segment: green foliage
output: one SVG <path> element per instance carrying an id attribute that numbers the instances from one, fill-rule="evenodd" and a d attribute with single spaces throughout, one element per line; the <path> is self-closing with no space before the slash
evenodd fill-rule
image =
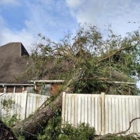
<path id="1" fill-rule="evenodd" d="M 20 135 L 16 137 L 19 139 L 17 140 L 25 140 L 24 136 Z"/>
<path id="2" fill-rule="evenodd" d="M 31 58 L 34 64 L 29 68 L 30 74 L 27 75 L 33 75 L 34 78 L 42 78 L 47 77 L 47 79 L 62 79 L 66 81 L 69 80 L 79 71 L 79 80 L 73 84 L 74 88 L 73 87 L 73 92 L 92 93 L 96 93 L 102 91 L 106 92 L 107 94 L 111 94 L 110 87 L 115 89 L 113 94 L 137 94 L 137 90 L 135 86 L 133 86 L 134 92 L 129 93 L 125 90 L 132 87 L 132 85 L 115 85 L 112 81 L 129 82 L 136 82 L 136 79 L 134 77 L 140 78 L 140 34 L 139 32 L 134 32 L 129 34 L 122 38 L 121 36 L 115 35 L 110 29 L 108 35 L 105 39 L 99 30 L 94 26 L 90 26 L 82 27 L 80 26 L 75 35 L 71 37 L 71 34 L 66 35 L 60 42 L 55 42 L 40 35 L 39 34 L 40 39 L 40 43 L 37 45 L 32 54 Z M 109 85 L 108 81 L 113 83 Z"/>
<path id="3" fill-rule="evenodd" d="M 42 133 L 39 133 L 38 136 L 37 140 L 96 140 L 96 139 L 101 136 L 95 135 L 95 132 L 96 130 L 88 125 L 89 124 L 83 124 L 85 123 L 80 124 L 77 128 L 73 127 L 69 124 L 64 125 L 66 126 L 61 127 L 61 110 L 57 110 L 55 114 L 49 121 Z M 118 136 L 111 134 L 110 135 L 101 137 L 101 139 L 99 140 L 137 140 L 137 138 L 132 136 Z"/>
<path id="4" fill-rule="evenodd" d="M 83 123 L 79 125 L 78 128 L 75 128 L 68 124 L 62 129 L 62 131 L 63 133 L 59 135 L 58 140 L 93 140 L 95 133 L 95 129 L 88 126 L 90 125 L 86 124 Z"/>
<path id="5" fill-rule="evenodd" d="M 94 136 L 95 131 L 94 128 L 90 128 L 89 125 L 82 124 L 77 128 L 72 127 L 71 125 L 67 124 L 65 127 L 61 128 L 61 111 L 59 110 L 57 110 L 55 116 L 49 120 L 49 121 L 46 127 L 43 132 L 44 133 L 39 134 L 38 139 L 39 140 L 53 140 L 51 139 L 56 140 L 92 140 Z"/>
<path id="6" fill-rule="evenodd" d="M 60 110 L 57 110 L 54 116 L 49 120 L 47 125 L 46 126 L 46 127 L 43 132 L 44 133 L 39 134 L 38 139 L 39 140 L 53 140 L 51 139 L 55 140 L 61 132 L 61 114 L 60 116 L 61 112 Z"/>
<path id="7" fill-rule="evenodd" d="M 4 109 L 7 110 L 11 109 L 12 107 L 15 103 L 13 100 L 9 99 L 8 100 L 4 99 L 1 101 L 1 102 Z"/>
<path id="8" fill-rule="evenodd" d="M 19 120 L 17 117 L 16 113 L 14 116 L 13 114 L 13 116 L 9 118 L 10 117 L 6 118 L 8 117 L 4 117 L 3 121 L 9 126 L 12 127 L 14 124 L 15 126 L 15 122 L 16 124 Z"/>
<path id="9" fill-rule="evenodd" d="M 5 124 L 11 127 L 12 126 L 18 121 L 19 121 L 17 118 L 17 114 L 14 114 L 12 117 L 10 113 L 13 106 L 15 106 L 15 102 L 13 100 L 9 99 L 4 99 L 0 102 L 2 103 L 2 107 L 5 111 L 5 116 L 4 114 L 3 120 Z"/>
<path id="10" fill-rule="evenodd" d="M 31 60 L 33 63 L 27 71 L 27 75 L 31 78 L 38 79 L 62 79 L 68 81 L 74 77 L 78 77 L 76 81 L 75 81 L 70 85 L 72 90 L 71 92 L 78 93 L 97 93 L 104 92 L 107 94 L 132 94 L 134 95 L 138 93 L 136 86 L 131 84 L 117 84 L 113 81 L 126 82 L 136 82 L 136 79 L 134 77 L 140 78 L 140 33 L 138 32 L 129 33 L 126 37 L 123 37 L 116 35 L 110 30 L 108 35 L 105 39 L 99 30 L 94 26 L 88 26 L 86 27 L 79 27 L 79 28 L 74 36 L 68 35 L 63 38 L 60 42 L 55 42 L 42 36 L 39 33 L 40 42 L 33 51 L 31 55 Z M 38 140 L 89 140 L 94 139 L 95 135 L 95 130 L 87 125 L 82 123 L 77 129 L 68 124 L 65 127 L 61 128 L 61 111 L 57 110 L 55 114 L 48 122 L 45 128 L 42 133 L 38 134 Z M 122 136 L 118 137 L 111 135 L 102 139 L 107 140 L 135 140 L 135 138 L 130 136 L 124 137 Z M 6 101 L 3 105 L 7 106 Z"/>

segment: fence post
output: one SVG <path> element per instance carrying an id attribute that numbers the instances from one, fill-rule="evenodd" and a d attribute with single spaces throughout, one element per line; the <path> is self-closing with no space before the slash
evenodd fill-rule
<path id="1" fill-rule="evenodd" d="M 65 112 L 66 102 L 65 104 L 66 100 L 66 94 L 67 93 L 63 92 L 62 101 L 62 121 L 61 125 L 62 123 L 61 127 L 63 127 L 65 123 Z"/>
<path id="2" fill-rule="evenodd" d="M 101 111 L 102 116 L 101 114 L 101 121 L 102 119 L 101 123 L 102 122 L 101 124 L 102 132 L 101 132 L 103 136 L 105 133 L 105 93 L 103 91 L 101 94 L 102 105 L 101 108 L 102 108 Z"/>
<path id="3" fill-rule="evenodd" d="M 25 94 L 25 108 L 24 112 L 25 116 L 24 114 L 24 119 L 25 119 L 27 115 L 26 116 L 27 112 L 27 105 L 28 99 L 28 95 L 27 91 L 23 94 Z"/>

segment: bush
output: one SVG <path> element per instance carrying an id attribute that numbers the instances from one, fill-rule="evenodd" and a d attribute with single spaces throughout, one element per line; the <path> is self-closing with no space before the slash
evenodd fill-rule
<path id="1" fill-rule="evenodd" d="M 88 126 L 90 125 L 86 124 L 83 123 L 79 125 L 78 128 L 75 128 L 68 124 L 62 129 L 62 133 L 59 135 L 58 140 L 93 140 L 95 132 L 95 129 Z"/>
<path id="2" fill-rule="evenodd" d="M 75 128 L 70 125 L 71 124 L 65 124 L 67 125 L 63 128 L 61 128 L 61 111 L 59 110 L 57 110 L 54 117 L 51 119 L 49 121 L 46 127 L 43 132 L 44 133 L 39 134 L 38 136 L 38 140 L 92 140 L 94 137 L 95 130 L 94 128 L 90 128 L 89 125 L 82 123 L 84 124 L 80 124 L 78 128 Z"/>

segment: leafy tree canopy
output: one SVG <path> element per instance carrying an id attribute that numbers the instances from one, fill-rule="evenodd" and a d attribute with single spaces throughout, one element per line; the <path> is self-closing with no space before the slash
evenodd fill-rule
<path id="1" fill-rule="evenodd" d="M 93 26 L 87 26 L 82 27 L 80 26 L 77 31 L 75 35 L 69 34 L 64 37 L 60 42 L 55 42 L 49 39 L 44 37 L 39 33 L 40 42 L 33 51 L 31 55 L 32 60 L 33 64 L 28 71 L 32 76 L 40 79 L 45 77 L 49 79 L 63 79 L 66 81 L 72 78 L 74 75 L 79 76 L 79 81 L 75 81 L 73 84 L 73 92 L 92 93 L 99 93 L 103 91 L 109 94 L 137 94 L 137 89 L 131 82 L 136 82 L 136 78 L 140 78 L 140 32 L 136 31 L 132 33 L 128 33 L 125 37 L 119 35 L 115 35 L 110 29 L 108 36 L 104 37 L 98 29 L 97 27 Z"/>

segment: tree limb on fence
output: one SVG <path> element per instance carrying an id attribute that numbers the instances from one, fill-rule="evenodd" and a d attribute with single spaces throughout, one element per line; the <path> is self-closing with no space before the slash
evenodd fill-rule
<path id="1" fill-rule="evenodd" d="M 129 127 L 125 130 L 120 132 L 111 134 L 111 133 L 106 134 L 102 136 L 97 136 L 95 140 L 101 140 L 109 136 L 116 136 L 120 135 L 125 134 L 130 130 L 132 124 L 135 120 L 140 119 L 140 117 L 137 117 L 133 119 L 129 122 Z M 140 137 L 137 133 L 132 133 L 125 136 L 134 136 L 134 135 L 138 137 Z"/>

